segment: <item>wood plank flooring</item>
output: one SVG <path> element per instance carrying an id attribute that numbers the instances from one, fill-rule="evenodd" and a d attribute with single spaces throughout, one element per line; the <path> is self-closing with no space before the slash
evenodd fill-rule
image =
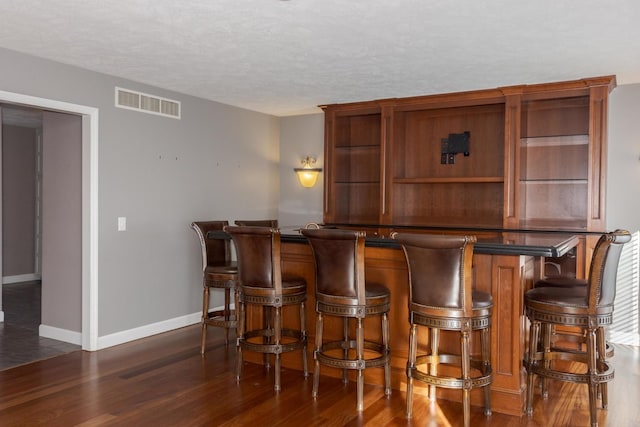
<path id="1" fill-rule="evenodd" d="M 234 346 L 226 347 L 220 329 L 210 328 L 207 354 L 204 358 L 199 355 L 199 326 L 197 325 L 95 352 L 78 351 L 0 372 L 0 426 L 329 426 L 457 426 L 463 423 L 460 403 L 442 401 L 432 403 L 422 396 L 414 396 L 414 418 L 407 420 L 405 416 L 405 393 L 394 389 L 391 397 L 385 397 L 381 387 L 365 385 L 365 410 L 361 413 L 355 412 L 355 383 L 344 384 L 338 379 L 322 375 L 318 400 L 311 398 L 312 377 L 304 378 L 299 371 L 284 369 L 282 375 L 282 392 L 273 392 L 273 371 L 252 363 L 245 363 L 242 380 L 237 384 L 234 373 Z M 588 426 L 587 386 L 552 382 L 549 400 L 543 401 L 537 393 L 533 418 L 496 414 L 484 417 L 481 407 L 472 407 L 472 426 Z M 609 410 L 599 410 L 600 426 L 630 427 L 640 425 L 640 348 L 616 345 L 613 361 L 617 376 L 610 386 Z"/>

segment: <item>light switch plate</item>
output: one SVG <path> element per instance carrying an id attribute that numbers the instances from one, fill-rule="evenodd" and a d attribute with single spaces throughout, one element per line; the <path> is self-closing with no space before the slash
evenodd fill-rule
<path id="1" fill-rule="evenodd" d="M 126 217 L 118 217 L 118 231 L 126 231 Z"/>

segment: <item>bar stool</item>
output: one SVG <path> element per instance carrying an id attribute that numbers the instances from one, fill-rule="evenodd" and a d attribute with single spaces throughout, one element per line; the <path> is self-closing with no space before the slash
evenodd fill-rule
<path id="1" fill-rule="evenodd" d="M 239 291 L 238 308 L 236 379 L 240 380 L 243 361 L 243 350 L 265 354 L 265 363 L 268 367 L 268 354 L 275 354 L 275 390 L 280 392 L 281 386 L 280 373 L 281 353 L 297 350 L 301 350 L 304 376 L 308 376 L 307 365 L 307 338 L 305 320 L 306 282 L 303 278 L 281 274 L 280 234 L 279 230 L 267 227 L 245 226 L 227 226 L 223 229 L 231 236 L 236 248 L 238 263 L 238 287 Z M 282 323 L 282 307 L 298 304 L 299 308 L 300 329 L 285 328 Z M 256 329 L 246 330 L 246 305 L 252 305 L 262 308 L 264 324 Z"/>
<path id="2" fill-rule="evenodd" d="M 472 289 L 472 259 L 476 236 L 434 235 L 399 233 L 391 236 L 403 246 L 409 273 L 409 321 L 410 325 L 409 352 L 406 371 L 407 379 L 407 418 L 412 416 L 413 388 L 413 379 L 429 384 L 429 394 L 431 401 L 436 399 L 436 386 L 462 390 L 464 426 L 470 426 L 470 389 L 484 387 L 485 415 L 491 415 L 490 388 L 493 379 L 490 352 L 491 346 L 490 333 L 493 302 L 490 294 Z M 456 331 L 460 333 L 460 355 L 439 353 L 440 330 Z M 430 330 L 430 353 L 418 354 L 417 326 L 424 326 Z M 473 331 L 480 331 L 481 345 L 481 359 L 471 356 L 470 336 Z M 461 374 L 458 378 L 439 373 L 440 365 L 454 366 Z M 472 377 L 472 370 L 478 374 Z"/>
<path id="3" fill-rule="evenodd" d="M 564 329 L 560 330 L 556 329 L 553 325 L 549 325 L 541 330 L 541 342 L 548 340 L 553 343 L 570 343 L 575 344 L 579 350 L 586 344 L 586 337 L 581 333 L 576 333 L 575 328 Z M 542 278 L 534 283 L 533 288 L 549 287 L 569 289 L 570 288 L 586 288 L 589 280 L 577 278 L 571 273 L 568 274 L 552 275 Z M 614 349 L 607 341 L 605 344 L 606 348 L 605 353 L 607 358 L 613 357 L 614 353 Z M 545 399 L 547 396 L 546 381 L 542 380 L 542 394 Z"/>
<path id="4" fill-rule="evenodd" d="M 376 367 L 384 367 L 385 386 L 385 395 L 391 395 L 390 376 L 389 320 L 390 298 L 389 290 L 381 284 L 366 282 L 364 262 L 365 240 L 364 233 L 346 230 L 330 229 L 304 229 L 300 232 L 306 236 L 311 246 L 316 266 L 316 330 L 314 356 L 315 365 L 314 370 L 313 397 L 317 398 L 319 385 L 320 364 L 343 370 L 343 382 L 348 382 L 348 370 L 357 370 L 357 411 L 363 411 L 364 369 Z M 342 339 L 323 342 L 324 315 L 342 318 Z M 381 316 L 381 342 L 376 342 L 365 338 L 364 319 L 373 316 Z M 349 336 L 349 321 L 355 319 L 355 339 Z"/>
<path id="5" fill-rule="evenodd" d="M 591 426 L 598 426 L 596 406 L 599 391 L 601 396 L 602 406 L 606 410 L 608 403 L 607 383 L 614 378 L 614 369 L 606 360 L 605 338 L 604 327 L 612 322 L 613 307 L 616 290 L 616 278 L 619 258 L 624 244 L 630 241 L 631 235 L 622 229 L 601 236 L 595 247 L 592 258 L 587 286 L 571 287 L 538 287 L 525 292 L 525 312 L 531 323 L 530 329 L 529 348 L 525 362 L 527 379 L 526 413 L 532 415 L 534 375 L 544 379 L 553 379 L 576 383 L 588 383 Z M 586 349 L 569 349 L 553 346 L 549 338 L 552 326 L 569 326 L 581 328 L 586 337 Z M 568 361 L 581 363 L 587 367 L 587 373 L 574 373 L 558 365 L 556 361 Z M 543 381 L 543 397 L 546 397 L 546 385 Z M 541 340 L 540 328 L 545 331 Z"/>
<path id="6" fill-rule="evenodd" d="M 238 226 L 256 226 L 263 227 L 278 228 L 278 220 L 274 219 L 266 219 L 264 220 L 237 220 L 233 223 Z"/>
<path id="7" fill-rule="evenodd" d="M 237 263 L 231 260 L 229 239 L 210 237 L 210 232 L 222 232 L 224 226 L 228 226 L 228 221 L 195 221 L 190 224 L 197 235 L 201 246 L 203 278 L 203 290 L 201 346 L 201 354 L 205 354 L 207 326 L 221 327 L 225 329 L 225 344 L 228 344 L 229 336 L 229 329 L 236 329 L 235 311 L 231 309 L 231 291 L 234 291 L 234 301 L 237 301 L 237 290 L 236 286 L 237 276 Z M 224 289 L 224 307 L 220 310 L 209 312 L 210 289 Z"/>

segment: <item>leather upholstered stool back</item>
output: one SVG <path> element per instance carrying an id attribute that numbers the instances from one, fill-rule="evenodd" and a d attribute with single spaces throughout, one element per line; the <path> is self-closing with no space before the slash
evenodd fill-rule
<path id="1" fill-rule="evenodd" d="M 410 305 L 429 306 L 460 310 L 464 313 L 471 314 L 472 303 L 470 287 L 465 281 L 471 281 L 470 270 L 465 268 L 465 263 L 471 263 L 475 238 L 464 236 L 431 235 L 427 236 L 415 234 L 403 234 L 395 239 L 402 243 L 406 253 L 410 275 Z"/>
<path id="2" fill-rule="evenodd" d="M 277 292 L 281 292 L 281 282 L 279 255 L 279 234 L 277 230 L 266 227 L 249 226 L 241 227 L 228 227 L 227 231 L 232 237 L 237 249 L 238 264 L 243 267 L 239 270 L 239 282 L 246 286 L 264 288 L 272 288 Z"/>
<path id="3" fill-rule="evenodd" d="M 316 264 L 316 294 L 321 298 L 333 298 L 343 304 L 365 306 L 365 287 L 364 258 L 358 259 L 358 253 L 364 251 L 364 240 L 355 232 L 333 229 L 322 229 L 321 231 L 311 230 L 302 230 L 311 244 Z"/>

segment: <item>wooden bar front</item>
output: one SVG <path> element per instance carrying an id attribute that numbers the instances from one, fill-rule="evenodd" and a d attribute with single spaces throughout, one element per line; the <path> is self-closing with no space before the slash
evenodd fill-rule
<path id="1" fill-rule="evenodd" d="M 492 386 L 492 411 L 521 416 L 525 401 L 525 373 L 522 365 L 527 334 L 527 326 L 523 308 L 523 294 L 540 274 L 542 257 L 528 254 L 526 250 L 522 250 L 523 254 L 502 254 L 498 246 L 493 250 L 486 248 L 475 252 L 473 266 L 476 289 L 492 293 L 494 301 L 491 337 L 492 366 L 494 375 Z M 385 284 L 391 291 L 391 307 L 390 316 L 392 363 L 392 389 L 406 391 L 406 378 L 405 371 L 408 352 L 409 325 L 408 320 L 408 274 L 403 251 L 396 245 L 381 246 L 367 246 L 365 264 L 367 280 Z M 292 273 L 305 278 L 308 285 L 308 298 L 306 307 L 308 339 L 309 371 L 313 372 L 313 346 L 315 334 L 315 270 L 310 246 L 304 241 L 289 242 L 284 239 L 281 247 L 283 272 Z M 342 329 L 338 319 L 325 318 L 325 337 L 340 338 Z M 458 334 L 443 331 L 441 344 L 457 353 L 459 348 Z M 367 369 L 365 373 L 365 383 L 383 385 L 383 369 Z M 301 370 L 301 358 L 298 351 L 283 355 L 283 366 Z M 379 339 L 379 318 L 366 319 L 365 337 Z M 459 390 L 438 389 L 438 398 L 460 401 L 462 396 Z M 285 307 L 283 317 L 285 324 L 296 325 L 297 313 L 294 308 Z M 341 378 L 341 372 L 321 365 L 321 374 Z M 471 396 L 473 405 L 482 405 L 482 390 L 473 390 Z M 247 327 L 257 326 L 261 319 L 259 312 L 252 312 Z M 245 360 L 262 363 L 261 357 L 255 353 L 245 352 Z M 415 393 L 426 398 L 427 388 L 416 381 Z M 472 335 L 473 353 L 479 354 L 479 336 Z M 577 243 L 578 237 L 566 241 L 564 251 Z M 428 343 L 427 334 L 421 331 L 420 340 L 421 346 Z M 322 396 L 322 379 L 319 392 Z M 565 237 L 555 239 L 562 241 Z"/>

